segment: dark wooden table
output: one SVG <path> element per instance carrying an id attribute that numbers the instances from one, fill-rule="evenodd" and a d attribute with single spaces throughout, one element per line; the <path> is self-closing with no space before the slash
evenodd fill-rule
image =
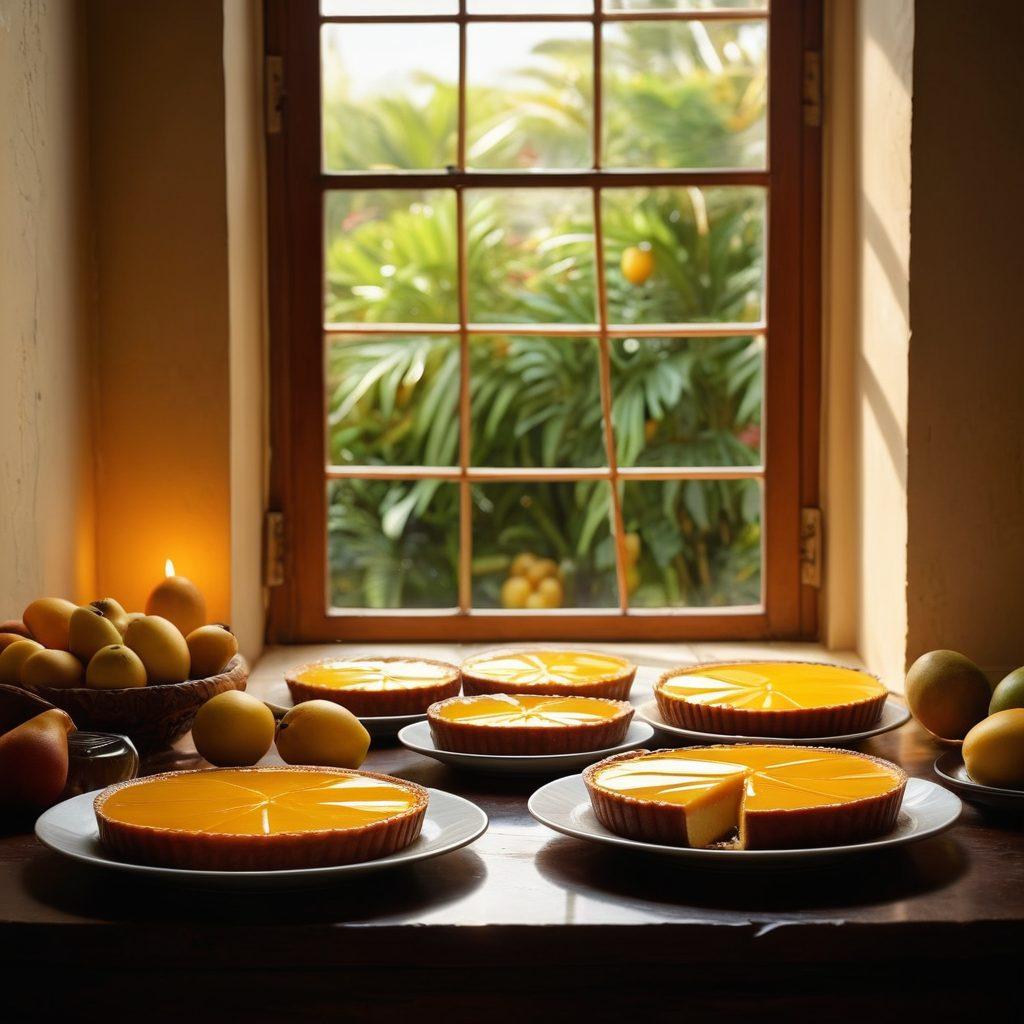
<path id="1" fill-rule="evenodd" d="M 757 1011 L 761 1019 L 792 1019 L 823 1012 L 833 1019 L 927 1013 L 948 1020 L 997 1002 L 1003 981 L 1018 984 L 1024 937 L 1024 839 L 1020 821 L 986 816 L 969 805 L 952 831 L 921 843 L 812 870 L 719 872 L 633 855 L 553 834 L 527 816 L 525 799 L 541 783 L 461 774 L 393 745 L 373 751 L 366 767 L 465 795 L 487 811 L 491 828 L 475 845 L 442 858 L 342 883 L 328 890 L 269 895 L 171 891 L 81 868 L 43 849 L 30 834 L 0 837 L 0 948 L 5 976 L 0 1019 L 14 1020 L 70 1008 L 77 1020 L 97 1018 L 113 1007 L 144 1019 L 204 1019 L 222 1011 L 234 1020 L 294 1019 L 309 1009 L 335 1018 L 350 1010 L 358 1019 L 487 1020 L 584 1014 L 593 1019 L 673 1019 L 719 1011 Z M 938 750 L 914 724 L 864 746 L 927 779 Z M 184 743 L 170 760 L 184 766 L 197 760 Z"/>

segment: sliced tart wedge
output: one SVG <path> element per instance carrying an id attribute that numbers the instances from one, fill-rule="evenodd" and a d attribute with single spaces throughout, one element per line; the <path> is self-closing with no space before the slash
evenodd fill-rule
<path id="1" fill-rule="evenodd" d="M 626 702 L 593 697 L 498 693 L 455 697 L 431 706 L 426 713 L 434 743 L 443 750 L 496 755 L 540 756 L 606 749 L 622 742 L 635 710 Z"/>
<path id="2" fill-rule="evenodd" d="M 611 831 L 640 841 L 701 848 L 730 839 L 740 850 L 807 848 L 860 842 L 886 833 L 894 828 L 908 777 L 900 767 L 870 755 L 840 749 L 767 745 L 724 745 L 718 746 L 630 752 L 608 758 L 586 769 L 583 776 L 597 818 Z"/>

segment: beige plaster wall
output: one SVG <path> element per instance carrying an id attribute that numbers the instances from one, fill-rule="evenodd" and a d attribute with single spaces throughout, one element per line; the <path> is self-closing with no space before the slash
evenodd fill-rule
<path id="1" fill-rule="evenodd" d="M 907 618 L 906 610 L 908 361 L 910 346 L 909 284 L 911 181 L 911 106 L 914 41 L 914 6 L 911 0 L 862 0 L 857 30 L 858 190 L 857 213 L 860 232 L 856 426 L 861 464 L 859 501 L 860 581 L 857 648 L 865 662 L 889 682 L 901 683 L 905 665 Z"/>
<path id="2" fill-rule="evenodd" d="M 1020 250 L 1024 222 L 1019 195 L 1024 176 L 1024 138 L 1020 126 L 1021 40 L 1024 36 L 1024 12 L 1015 0 L 986 0 L 982 17 L 977 6 L 952 0 L 917 2 L 913 126 L 914 179 L 910 303 L 913 340 L 910 356 L 910 462 L 908 484 L 910 525 L 908 578 L 909 658 L 939 646 L 962 650 L 996 676 L 1024 662 L 1024 346 L 1019 336 Z"/>
<path id="3" fill-rule="evenodd" d="M 855 647 L 869 667 L 892 685 L 901 684 L 906 652 L 907 476 L 908 366 L 910 335 L 909 290 L 911 153 L 910 149 L 914 14 L 913 0 L 860 0 L 860 4 L 829 4 L 830 44 L 828 167 L 832 178 L 826 199 L 838 204 L 827 207 L 825 326 L 828 375 L 826 381 L 825 499 L 828 535 L 826 639 L 835 648 Z"/>
<path id="4" fill-rule="evenodd" d="M 262 646 L 261 536 L 265 447 L 263 378 L 262 179 L 257 0 L 174 0 L 23 3 L 0 0 L 0 131 L 4 187 L 0 193 L 0 619 L 44 593 L 84 600 L 110 594 L 139 609 L 168 557 L 207 594 L 211 618 L 232 622 L 249 657 Z"/>
<path id="5" fill-rule="evenodd" d="M 99 591 L 121 598 L 130 609 L 140 607 L 168 557 L 205 592 L 211 617 L 227 622 L 231 612 L 229 301 L 227 253 L 228 223 L 225 188 L 223 21 L 221 5 L 202 0 L 91 0 L 89 5 L 90 125 L 97 260 L 97 555 Z"/>
<path id="6" fill-rule="evenodd" d="M 92 456 L 89 371 L 89 250 L 87 224 L 87 168 L 84 126 L 85 84 L 82 9 L 74 0 L 51 0 L 47 3 L 0 1 L 0 274 L 0 618 L 18 614 L 29 601 L 43 593 L 83 600 L 92 596 L 94 578 Z"/>
<path id="7" fill-rule="evenodd" d="M 262 39 L 258 5 L 252 0 L 224 0 L 225 139 L 228 237 L 230 444 L 231 531 L 231 623 L 248 657 L 257 655 L 262 645 L 264 614 L 261 555 L 267 450 L 265 378 L 264 183 L 261 61 Z"/>

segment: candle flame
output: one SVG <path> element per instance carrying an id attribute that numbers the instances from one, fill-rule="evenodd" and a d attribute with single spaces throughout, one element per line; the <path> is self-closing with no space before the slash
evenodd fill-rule
<path id="1" fill-rule="evenodd" d="M 169 558 L 165 560 L 165 577 L 171 577 L 175 575 L 175 569 L 174 564 L 172 560 Z"/>

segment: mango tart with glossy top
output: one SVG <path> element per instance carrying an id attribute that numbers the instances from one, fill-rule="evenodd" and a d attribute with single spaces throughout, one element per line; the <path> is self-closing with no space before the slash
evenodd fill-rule
<path id="1" fill-rule="evenodd" d="M 629 703 L 605 698 L 532 694 L 511 694 L 497 693 L 454 697 L 429 707 L 427 717 L 434 742 L 439 749 L 469 753 L 500 755 L 547 755 L 606 749 L 622 742 L 635 710 Z"/>
<path id="2" fill-rule="evenodd" d="M 97 795 L 94 805 L 102 845 L 117 858 L 132 862 L 184 869 L 233 871 L 312 868 L 366 861 L 389 855 L 411 844 L 420 833 L 428 802 L 428 791 L 414 783 L 374 773 L 325 767 L 273 766 L 248 768 L 222 768 L 166 773 L 113 785 Z"/>
<path id="3" fill-rule="evenodd" d="M 627 752 L 601 761 L 587 768 L 582 775 L 596 816 L 603 825 L 615 833 L 644 842 L 700 848 L 723 842 L 735 831 L 734 846 L 746 850 L 808 848 L 860 842 L 888 833 L 894 828 L 908 778 L 899 766 L 870 755 L 834 748 L 769 745 L 718 745 L 714 746 Z"/>
<path id="4" fill-rule="evenodd" d="M 470 658 L 462 663 L 463 689 L 467 695 L 493 693 L 587 696 L 624 700 L 628 697 L 636 671 L 636 666 L 624 658 L 615 655 L 583 650 L 561 649 L 508 649 L 483 653 Z"/>
<path id="5" fill-rule="evenodd" d="M 458 694 L 461 688 L 461 674 L 458 667 L 444 662 L 423 658 L 385 656 L 327 659 L 303 665 L 289 671 L 285 678 L 295 703 L 315 699 L 329 700 L 342 705 L 358 716 L 373 717 L 421 714 L 433 703 Z"/>
<path id="6" fill-rule="evenodd" d="M 789 661 L 713 662 L 671 670 L 662 675 L 653 689 L 659 710 L 666 723 L 685 729 L 731 736 L 793 738 L 838 736 L 871 728 L 879 719 L 889 692 L 881 681 L 865 672 L 831 664 Z"/>

